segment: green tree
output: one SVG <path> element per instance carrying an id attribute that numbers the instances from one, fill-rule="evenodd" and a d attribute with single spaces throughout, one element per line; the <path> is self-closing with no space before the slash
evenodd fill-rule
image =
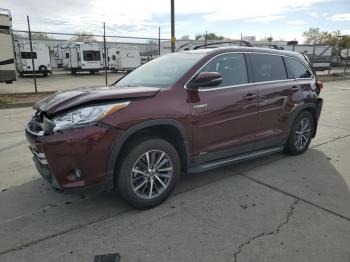
<path id="1" fill-rule="evenodd" d="M 208 33 L 207 35 L 205 34 L 197 34 L 195 37 L 196 41 L 197 40 L 201 38 L 205 39 L 206 37 L 206 40 L 224 40 L 225 38 L 224 36 L 220 36 L 215 34 L 216 33 Z"/>
<path id="2" fill-rule="evenodd" d="M 317 44 L 330 45 L 335 46 L 340 44 L 340 41 L 342 37 L 341 34 L 340 30 L 338 30 L 330 32 L 326 31 L 322 31 L 318 28 L 309 28 L 309 30 L 304 32 L 303 35 L 305 39 L 304 43 L 308 44 L 312 44 L 316 43 Z M 343 36 L 344 40 L 344 44 L 345 44 L 347 40 Z"/>
<path id="3" fill-rule="evenodd" d="M 47 33 L 43 32 L 33 32 L 32 34 L 32 38 L 38 40 L 42 40 L 55 39 L 55 38 L 48 36 Z"/>
<path id="4" fill-rule="evenodd" d="M 95 35 L 94 37 L 91 32 L 85 31 L 81 31 L 83 32 L 77 32 L 76 31 L 75 36 L 74 36 L 69 40 L 76 42 L 92 42 L 96 41 Z"/>

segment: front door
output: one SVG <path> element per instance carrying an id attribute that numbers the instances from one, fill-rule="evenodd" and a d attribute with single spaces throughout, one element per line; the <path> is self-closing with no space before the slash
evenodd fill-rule
<path id="1" fill-rule="evenodd" d="M 220 55 L 214 58 L 203 68 L 198 72 L 218 72 L 223 76 L 223 81 L 219 86 L 207 88 L 200 88 L 195 92 L 196 99 L 193 99 L 191 104 L 194 142 L 193 146 L 194 150 L 194 154 L 197 164 L 218 159 L 253 150 L 254 148 L 255 135 L 257 122 L 257 92 L 254 84 L 249 83 L 245 58 L 245 54 L 235 53 L 229 53 Z"/>

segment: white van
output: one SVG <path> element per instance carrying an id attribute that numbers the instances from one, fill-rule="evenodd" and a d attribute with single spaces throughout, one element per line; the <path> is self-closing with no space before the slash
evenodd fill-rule
<path id="1" fill-rule="evenodd" d="M 71 75 L 81 71 L 88 71 L 93 74 L 103 69 L 103 64 L 102 53 L 100 47 L 98 43 L 89 43 L 77 42 L 73 43 L 63 46 L 62 45 L 63 63 L 63 67 L 71 71 Z"/>
<path id="2" fill-rule="evenodd" d="M 0 82 L 11 83 L 16 80 L 16 72 L 14 56 L 14 51 L 12 31 L 12 20 L 10 11 L 6 9 L 0 9 L 0 41 L 1 45 L 0 50 Z"/>
<path id="3" fill-rule="evenodd" d="M 16 40 L 15 44 L 17 69 L 21 77 L 26 74 L 33 74 L 33 72 L 41 74 L 45 77 L 47 77 L 48 73 L 52 73 L 50 57 L 49 50 L 48 46 L 42 43 L 34 42 L 32 44 L 33 54 L 31 51 L 29 42 L 24 42 L 20 43 Z M 34 59 L 34 71 L 32 65 L 32 55 Z"/>

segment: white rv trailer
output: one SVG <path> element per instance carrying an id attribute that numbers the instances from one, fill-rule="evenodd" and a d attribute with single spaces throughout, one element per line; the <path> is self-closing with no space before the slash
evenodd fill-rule
<path id="1" fill-rule="evenodd" d="M 112 48 L 108 49 L 108 59 L 109 69 L 113 71 L 113 72 L 122 71 L 131 71 L 140 66 L 141 62 L 140 49 L 134 46 L 121 46 L 117 48 Z"/>
<path id="2" fill-rule="evenodd" d="M 62 45 L 58 45 L 53 47 L 54 57 L 55 62 L 56 61 L 58 69 L 59 67 L 60 69 L 63 65 L 63 54 Z"/>
<path id="3" fill-rule="evenodd" d="M 332 46 L 324 45 L 288 45 L 282 47 L 286 50 L 293 51 L 305 54 L 309 59 L 313 66 L 313 67 L 316 71 L 320 71 L 329 70 L 331 65 L 332 50 Z"/>
<path id="4" fill-rule="evenodd" d="M 6 9 L 0 9 L 0 82 L 11 83 L 16 80 L 16 72 L 14 54 L 14 50 L 12 30 L 12 20 L 10 11 Z"/>
<path id="5" fill-rule="evenodd" d="M 51 65 L 49 50 L 49 47 L 43 43 L 35 42 L 32 43 L 32 49 L 33 53 L 31 53 L 30 44 L 29 42 L 24 42 L 20 43 L 16 40 L 15 44 L 17 69 L 21 77 L 26 74 L 33 74 L 33 72 L 41 74 L 46 77 L 49 75 L 47 74 L 52 72 Z M 34 60 L 34 70 L 32 64 L 32 55 Z"/>
<path id="6" fill-rule="evenodd" d="M 71 71 L 71 75 L 81 71 L 87 71 L 93 74 L 103 69 L 103 64 L 102 53 L 100 47 L 98 43 L 93 43 L 75 42 L 62 47 L 63 59 L 63 65 L 66 69 Z"/>

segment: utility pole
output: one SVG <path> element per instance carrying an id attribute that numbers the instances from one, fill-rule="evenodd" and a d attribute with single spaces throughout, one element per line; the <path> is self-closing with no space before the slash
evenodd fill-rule
<path id="1" fill-rule="evenodd" d="M 162 55 L 160 54 L 161 50 L 160 40 L 161 36 L 161 27 L 159 27 L 158 42 L 158 56 Z"/>
<path id="2" fill-rule="evenodd" d="M 34 56 L 33 52 L 32 39 L 30 25 L 29 16 L 27 16 L 28 30 L 30 46 L 31 57 L 32 63 L 33 77 L 34 81 L 35 93 L 37 93 L 37 87 L 36 74 L 35 69 Z"/>
<path id="3" fill-rule="evenodd" d="M 207 48 L 207 31 L 206 29 L 205 36 L 205 48 Z"/>
<path id="4" fill-rule="evenodd" d="M 107 58 L 108 60 L 106 45 L 106 41 L 105 26 L 105 21 L 103 24 L 103 30 L 104 34 L 103 38 L 104 44 L 104 59 L 105 75 L 105 83 L 106 87 L 108 85 L 107 72 Z"/>
<path id="5" fill-rule="evenodd" d="M 175 45 L 176 41 L 175 34 L 175 12 L 174 1 L 176 0 L 171 0 L 171 51 L 172 53 L 175 52 Z"/>

